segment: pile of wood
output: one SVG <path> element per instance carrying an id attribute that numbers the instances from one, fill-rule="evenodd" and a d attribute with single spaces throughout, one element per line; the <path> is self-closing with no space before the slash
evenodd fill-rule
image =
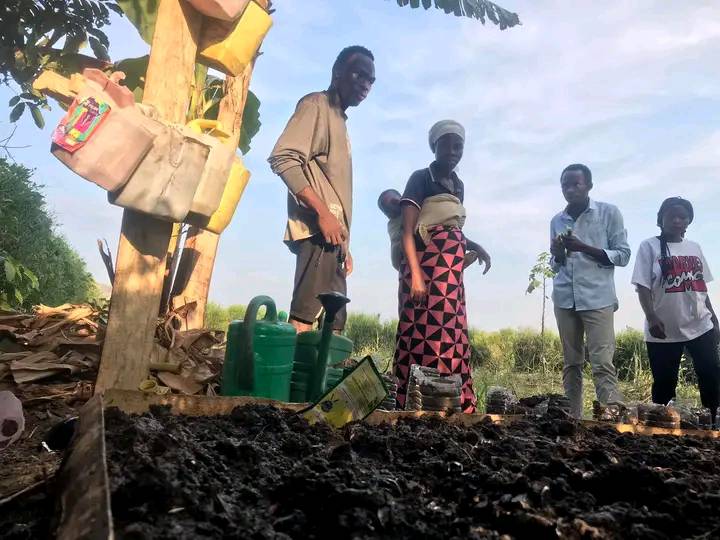
<path id="1" fill-rule="evenodd" d="M 66 304 L 58 307 L 36 306 L 33 313 L 27 314 L 0 311 L 0 387 L 14 387 L 22 395 L 27 393 L 30 400 L 64 398 L 69 401 L 77 399 L 83 401 L 91 397 L 101 357 L 108 316 L 107 308 L 100 308 L 85 304 L 80 305 Z M 182 330 L 182 313 L 172 311 L 158 321 L 154 353 L 150 366 L 151 372 L 150 379 L 167 392 L 215 395 L 224 357 L 223 333 L 206 330 Z"/>
<path id="2" fill-rule="evenodd" d="M 155 357 L 150 365 L 152 376 L 151 380 L 156 381 L 157 387 L 151 390 L 160 393 L 170 392 L 189 395 L 202 394 L 210 396 L 217 395 L 225 352 L 224 333 L 207 329 L 183 330 L 186 319 L 186 310 L 195 308 L 193 303 L 171 311 L 159 321 L 156 331 Z"/>
<path id="3" fill-rule="evenodd" d="M 94 378 L 99 364 L 106 322 L 103 310 L 87 305 L 65 304 L 59 307 L 37 306 L 32 314 L 0 312 L 0 380 L 10 379 L 17 384 L 23 384 L 61 377 L 75 379 Z"/>

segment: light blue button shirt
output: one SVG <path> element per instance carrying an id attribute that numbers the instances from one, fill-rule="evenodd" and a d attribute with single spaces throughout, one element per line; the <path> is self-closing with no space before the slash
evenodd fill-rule
<path id="1" fill-rule="evenodd" d="M 581 242 L 604 250 L 612 265 L 605 265 L 583 253 L 569 252 L 564 266 L 552 259 L 551 263 L 553 268 L 557 273 L 553 281 L 553 301 L 556 307 L 580 311 L 600 309 L 612 306 L 617 310 L 618 304 L 614 282 L 614 266 L 624 267 L 628 264 L 631 253 L 627 240 L 627 234 L 620 211 L 615 205 L 590 200 L 588 208 L 575 220 L 564 210 L 551 219 L 551 239 L 571 229 L 573 233 Z"/>

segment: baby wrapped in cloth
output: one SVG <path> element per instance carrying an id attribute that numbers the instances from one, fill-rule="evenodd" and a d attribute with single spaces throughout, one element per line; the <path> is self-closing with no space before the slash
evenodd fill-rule
<path id="1" fill-rule="evenodd" d="M 458 198 L 450 194 L 439 194 L 426 198 L 421 208 L 416 229 L 417 234 L 426 245 L 429 239 L 428 228 L 439 225 L 463 229 L 466 217 L 466 210 Z M 381 194 L 378 203 L 379 207 L 389 219 L 387 227 L 391 245 L 391 261 L 394 268 L 399 271 L 401 259 L 403 254 L 402 239 L 403 230 L 402 215 L 400 207 L 400 193 L 395 190 L 387 190 Z M 478 254 L 474 251 L 468 251 L 465 256 L 464 267 L 466 268 L 477 260 Z"/>

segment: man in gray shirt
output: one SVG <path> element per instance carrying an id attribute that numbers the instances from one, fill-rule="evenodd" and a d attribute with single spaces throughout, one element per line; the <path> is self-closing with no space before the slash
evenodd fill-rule
<path id="1" fill-rule="evenodd" d="M 352 270 L 352 258 L 348 250 L 352 211 L 352 170 L 351 149 L 346 127 L 346 108 L 359 105 L 367 96 L 375 80 L 374 57 L 370 51 L 360 46 L 353 46 L 342 50 L 333 67 L 331 84 L 327 91 L 312 93 L 302 98 L 275 146 L 269 159 L 272 170 L 283 179 L 288 188 L 288 219 L 284 241 L 297 258 L 294 287 L 290 311 L 290 321 L 299 332 L 310 330 L 321 312 L 321 306 L 317 298 L 318 293 L 333 291 L 346 293 L 346 278 Z M 343 330 L 346 318 L 344 307 L 335 320 L 335 330 Z"/>
<path id="2" fill-rule="evenodd" d="M 553 283 L 553 302 L 564 356 L 563 383 L 565 393 L 570 401 L 571 414 L 578 419 L 582 416 L 582 375 L 585 358 L 584 340 L 586 343 L 598 399 L 602 404 L 622 401 L 613 360 L 615 348 L 614 313 L 618 307 L 614 283 L 614 267 L 627 265 L 631 254 L 621 212 L 613 205 L 589 199 L 589 193 L 593 186 L 591 170 L 584 165 L 574 164 L 565 168 L 561 176 L 561 187 L 568 206 L 553 218 L 551 224 L 551 240 L 552 266 L 556 273 Z"/>

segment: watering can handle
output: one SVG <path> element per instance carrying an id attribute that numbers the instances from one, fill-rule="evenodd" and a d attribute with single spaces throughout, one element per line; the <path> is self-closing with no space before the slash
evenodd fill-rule
<path id="1" fill-rule="evenodd" d="M 255 324 L 260 307 L 265 306 L 267 310 L 263 321 L 273 322 L 277 322 L 277 312 L 275 304 L 272 298 L 263 295 L 253 298 L 249 303 L 245 314 L 243 327 L 244 339 L 246 347 L 242 353 L 243 357 L 240 362 L 240 382 L 248 389 L 254 389 L 254 346 L 253 341 Z"/>

